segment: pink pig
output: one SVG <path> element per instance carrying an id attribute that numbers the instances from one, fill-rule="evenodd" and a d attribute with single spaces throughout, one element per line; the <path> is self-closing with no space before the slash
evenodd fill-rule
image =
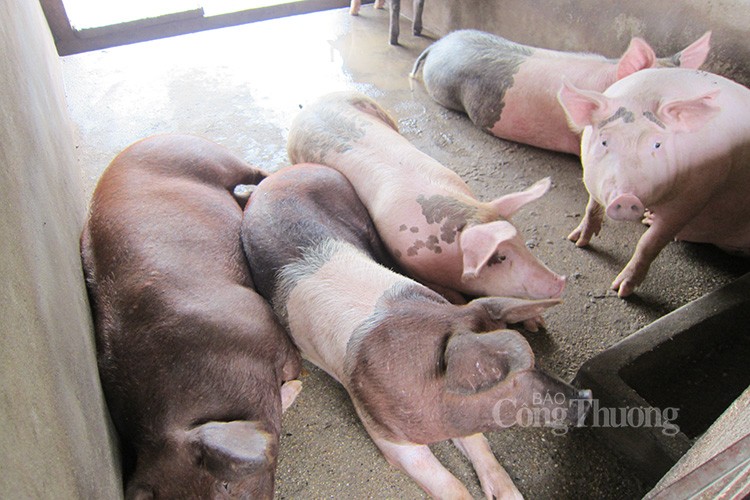
<path id="1" fill-rule="evenodd" d="M 704 63 L 709 50 L 710 32 L 705 34 L 691 45 L 671 57 L 657 58 L 652 48 L 642 39 L 635 37 L 619 60 L 611 60 L 595 54 L 560 52 L 522 45 L 492 34 L 474 30 L 459 30 L 449 34 L 427 48 L 416 61 L 411 76 L 415 76 L 420 66 L 424 61 L 423 78 L 426 89 L 432 98 L 445 107 L 466 113 L 476 125 L 498 137 L 542 148 L 574 154 L 579 153 L 580 135 L 569 128 L 565 116 L 555 99 L 563 77 L 580 88 L 602 91 L 617 80 L 644 68 L 677 66 L 696 69 Z"/>
<path id="2" fill-rule="evenodd" d="M 566 82 L 558 95 L 574 130 L 582 130 L 581 155 L 584 182 L 590 194 L 585 216 L 577 229 L 568 237 L 580 247 L 587 245 L 593 235 L 600 232 L 604 211 L 613 220 L 639 220 L 646 212 L 646 221 L 650 226 L 639 240 L 633 257 L 611 285 L 623 297 L 629 295 L 644 279 L 651 263 L 668 242 L 674 239 L 714 244 L 728 251 L 750 255 L 750 89 L 720 76 L 695 70 L 673 68 L 638 72 L 614 84 L 603 93 L 581 90 Z"/>
<path id="3" fill-rule="evenodd" d="M 324 164 L 338 170 L 347 177 L 368 210 L 385 244 L 398 263 L 408 274 L 445 292 L 458 292 L 474 296 L 487 295 L 539 299 L 560 297 L 566 280 L 549 270 L 529 252 L 520 233 L 507 219 L 520 208 L 543 195 L 550 186 L 549 178 L 540 181 L 524 191 L 509 194 L 489 202 L 479 202 L 458 175 L 416 148 L 398 132 L 397 125 L 375 101 L 357 92 L 339 92 L 327 95 L 303 109 L 294 121 L 289 133 L 288 154 L 293 163 L 311 162 Z"/>

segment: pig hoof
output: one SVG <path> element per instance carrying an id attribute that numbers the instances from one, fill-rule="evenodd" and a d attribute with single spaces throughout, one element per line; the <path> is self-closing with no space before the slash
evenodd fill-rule
<path id="1" fill-rule="evenodd" d="M 543 318 L 540 316 L 536 318 L 527 319 L 522 323 L 525 330 L 533 333 L 537 333 L 541 329 L 546 328 L 546 324 Z"/>
<path id="2" fill-rule="evenodd" d="M 581 236 L 582 232 L 580 228 L 578 228 L 573 231 L 567 236 L 567 239 L 573 242 L 577 243 L 581 240 Z"/>
<path id="3" fill-rule="evenodd" d="M 615 280 L 612 285 L 612 290 L 617 291 L 619 298 L 624 298 L 632 294 L 636 286 L 629 280 L 625 279 L 623 281 Z"/>
<path id="4" fill-rule="evenodd" d="M 292 380 L 286 382 L 282 384 L 281 389 L 282 411 L 283 412 L 291 406 L 300 392 L 302 388 L 302 382 L 299 380 Z"/>
<path id="5" fill-rule="evenodd" d="M 233 193 L 234 196 L 237 201 L 243 203 L 248 201 L 256 186 L 254 185 L 243 184 L 239 184 L 234 188 Z"/>

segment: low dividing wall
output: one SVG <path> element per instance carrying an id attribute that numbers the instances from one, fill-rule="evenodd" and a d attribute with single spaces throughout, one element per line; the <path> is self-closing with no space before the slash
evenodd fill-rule
<path id="1" fill-rule="evenodd" d="M 3 328 L 0 337 L 0 462 L 0 498 L 64 499 L 69 498 L 115 498 L 122 496 L 111 431 L 97 375 L 91 322 L 80 263 L 78 238 L 86 211 L 79 168 L 74 157 L 72 131 L 67 114 L 58 57 L 37 1 L 0 0 L 0 215 L 0 319 Z"/>
<path id="2" fill-rule="evenodd" d="M 631 37 L 639 36 L 647 40 L 654 48 L 658 56 L 670 55 L 682 49 L 707 31 L 712 30 L 712 50 L 704 69 L 729 77 L 750 87 L 750 46 L 747 42 L 750 31 L 750 3 L 746 0 L 728 0 L 720 2 L 706 2 L 702 0 L 686 0 L 678 2 L 635 0 L 624 2 L 616 0 L 536 0 L 532 2 L 525 0 L 426 0 L 423 20 L 425 29 L 439 36 L 457 29 L 470 28 L 491 32 L 520 43 L 558 50 L 595 52 L 610 57 L 618 57 L 626 48 Z M 407 17 L 412 18 L 411 2 L 403 2 L 402 11 Z M 401 41 L 412 34 L 404 33 Z"/>

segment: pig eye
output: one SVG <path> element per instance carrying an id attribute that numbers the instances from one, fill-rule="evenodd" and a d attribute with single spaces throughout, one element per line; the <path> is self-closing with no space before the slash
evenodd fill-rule
<path id="1" fill-rule="evenodd" d="M 661 147 L 661 143 L 659 142 L 655 142 L 654 145 L 654 149 L 659 149 Z"/>
<path id="2" fill-rule="evenodd" d="M 603 147 L 607 147 L 608 146 L 608 142 L 606 139 L 601 141 L 601 144 Z"/>
<path id="3" fill-rule="evenodd" d="M 501 255 L 497 253 L 496 252 L 489 260 L 487 265 L 490 266 L 494 264 L 502 263 L 502 262 L 506 260 L 507 257 L 505 255 Z"/>

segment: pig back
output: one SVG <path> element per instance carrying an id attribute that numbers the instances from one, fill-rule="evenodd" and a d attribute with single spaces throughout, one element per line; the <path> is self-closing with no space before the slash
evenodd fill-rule
<path id="1" fill-rule="evenodd" d="M 246 207 L 242 228 L 242 240 L 253 277 L 259 292 L 268 300 L 272 299 L 279 270 L 286 265 L 300 259 L 304 249 L 314 247 L 327 240 L 345 241 L 349 243 L 382 264 L 391 265 L 391 261 L 365 208 L 348 180 L 339 172 L 326 166 L 313 164 L 301 164 L 284 168 L 273 174 L 258 185 Z"/>

